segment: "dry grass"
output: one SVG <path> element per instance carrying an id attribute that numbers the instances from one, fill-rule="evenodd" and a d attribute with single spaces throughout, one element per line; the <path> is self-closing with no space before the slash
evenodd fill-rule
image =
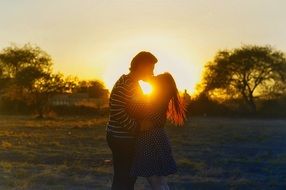
<path id="1" fill-rule="evenodd" d="M 223 118 L 191 118 L 184 128 L 179 128 L 167 125 L 167 129 L 172 145 L 173 151 L 178 167 L 178 173 L 168 178 L 171 189 L 274 189 L 286 189 L 286 120 L 227 119 Z M 0 189 L 110 189 L 112 177 L 112 164 L 105 161 L 111 159 L 111 153 L 105 140 L 105 130 L 106 118 L 70 117 L 41 120 L 25 117 L 0 116 Z M 148 189 L 145 179 L 138 178 L 136 189 Z"/>

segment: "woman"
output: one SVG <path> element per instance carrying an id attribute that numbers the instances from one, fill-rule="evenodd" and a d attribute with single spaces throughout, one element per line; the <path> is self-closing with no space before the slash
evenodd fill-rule
<path id="1" fill-rule="evenodd" d="M 137 140 L 134 161 L 131 171 L 131 176 L 137 176 L 146 177 L 152 188 L 152 189 L 157 190 L 169 189 L 166 181 L 165 176 L 175 173 L 177 171 L 176 164 L 173 158 L 169 140 L 164 128 L 166 119 L 168 119 L 176 125 L 182 125 L 185 119 L 185 110 L 183 105 L 180 100 L 179 94 L 173 77 L 168 72 L 157 76 L 151 81 L 154 88 L 154 91 L 150 97 L 146 100 L 146 96 L 144 100 L 148 102 L 150 113 L 155 111 L 159 113 L 160 120 L 163 121 L 160 126 L 154 126 L 152 119 L 145 118 L 140 122 L 141 128 Z M 143 101 L 137 99 L 136 101 Z"/>

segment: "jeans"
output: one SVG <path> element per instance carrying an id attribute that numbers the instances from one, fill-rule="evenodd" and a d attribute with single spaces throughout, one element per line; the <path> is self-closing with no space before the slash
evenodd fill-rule
<path id="1" fill-rule="evenodd" d="M 134 185 L 136 181 L 137 177 L 134 177 L 130 176 L 130 172 L 133 160 L 135 149 L 135 139 L 131 139 L 127 138 L 126 139 L 120 138 L 116 138 L 107 133 L 106 137 L 108 145 L 110 148 L 112 152 L 113 166 L 114 172 L 112 186 L 112 190 L 134 190 Z"/>

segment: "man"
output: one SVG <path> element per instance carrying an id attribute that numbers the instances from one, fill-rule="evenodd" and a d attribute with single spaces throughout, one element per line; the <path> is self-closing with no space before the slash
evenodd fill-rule
<path id="1" fill-rule="evenodd" d="M 139 113 L 143 114 L 144 110 L 144 105 L 133 105 L 130 100 L 134 97 L 142 93 L 138 81 L 141 80 L 147 80 L 154 75 L 153 74 L 154 67 L 157 62 L 157 58 L 149 52 L 142 51 L 135 56 L 131 61 L 130 72 L 126 75 L 122 75 L 115 84 L 110 95 L 110 115 L 108 124 L 106 129 L 107 133 L 107 142 L 112 152 L 114 173 L 112 186 L 112 190 L 133 190 L 136 181 L 136 177 L 130 177 L 130 171 L 134 154 L 136 138 L 139 128 L 138 122 L 128 110 L 131 110 L 135 113 Z"/>

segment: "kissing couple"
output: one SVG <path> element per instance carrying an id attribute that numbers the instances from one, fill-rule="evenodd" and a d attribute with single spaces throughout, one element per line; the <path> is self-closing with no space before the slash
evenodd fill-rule
<path id="1" fill-rule="evenodd" d="M 109 147 L 112 153 L 113 168 L 114 172 L 112 186 L 112 190 L 133 190 L 137 177 L 145 177 L 153 190 L 168 190 L 169 188 L 166 180 L 166 176 L 177 172 L 176 162 L 173 157 L 170 142 L 164 128 L 167 119 L 176 125 L 183 125 L 185 118 L 185 109 L 178 92 L 175 81 L 170 73 L 165 73 L 154 76 L 153 72 L 155 65 L 158 61 L 156 57 L 149 52 L 142 51 L 132 59 L 128 74 L 123 74 L 116 82 L 111 92 L 109 101 L 110 111 L 109 120 L 106 129 L 106 139 Z M 152 84 L 154 89 L 151 95 L 144 95 L 139 83 L 140 80 L 146 81 Z"/>

